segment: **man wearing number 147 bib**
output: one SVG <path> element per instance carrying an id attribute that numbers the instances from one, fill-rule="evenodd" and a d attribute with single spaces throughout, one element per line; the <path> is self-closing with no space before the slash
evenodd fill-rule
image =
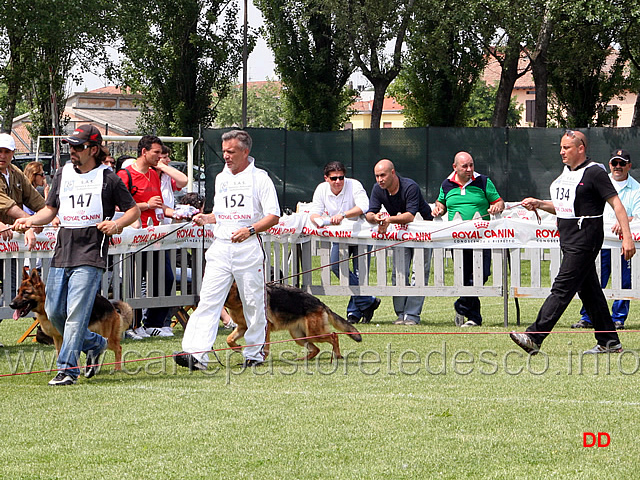
<path id="1" fill-rule="evenodd" d="M 62 142 L 70 144 L 70 161 L 56 171 L 45 207 L 30 217 L 15 221 L 15 230 L 24 231 L 33 225 L 47 224 L 57 215 L 60 220 L 60 227 L 53 257 L 47 279 L 45 310 L 51 323 L 63 336 L 63 341 L 57 360 L 58 373 L 48 385 L 62 386 L 75 384 L 79 375 L 78 361 L 81 351 L 87 354 L 87 368 L 84 374 L 88 379 L 96 373 L 95 365 L 100 355 L 106 348 L 106 339 L 88 329 L 92 308 L 105 270 L 109 243 L 107 236 L 122 233 L 122 229 L 139 219 L 140 211 L 124 184 L 117 176 L 101 162 L 107 156 L 100 131 L 94 125 L 81 125 Z M 112 220 L 116 206 L 124 213 L 117 221 Z"/>
<path id="2" fill-rule="evenodd" d="M 264 273 L 265 254 L 260 237 L 257 233 L 265 231 L 277 224 L 280 216 L 280 209 L 274 184 L 265 171 L 256 167 L 253 157 L 249 156 L 252 140 L 248 133 L 240 130 L 232 130 L 222 135 L 222 149 L 225 166 L 222 172 L 216 176 L 213 212 L 209 214 L 198 214 L 192 219 L 196 224 L 215 223 L 215 240 L 205 254 L 206 264 L 198 307 L 192 314 L 186 327 L 182 343 L 183 352 L 178 353 L 173 357 L 178 365 L 195 370 L 206 370 L 209 359 L 207 353 L 215 341 L 221 312 L 229 290 L 234 280 L 237 284 L 248 328 L 244 336 L 248 346 L 243 349 L 244 367 L 259 365 L 264 359 L 263 347 L 267 328 L 265 299 L 266 295 Z"/>
<path id="3" fill-rule="evenodd" d="M 531 355 L 537 354 L 543 341 L 555 325 L 577 292 L 595 328 L 596 346 L 584 352 L 589 354 L 622 352 L 622 347 L 608 308 L 607 302 L 599 282 L 595 262 L 602 245 L 604 236 L 603 213 L 605 202 L 611 204 L 622 232 L 622 254 L 627 261 L 635 254 L 635 247 L 630 231 L 627 214 L 603 165 L 593 162 L 586 157 L 587 141 L 582 132 L 567 130 L 561 140 L 560 155 L 565 166 L 561 175 L 550 186 L 551 201 L 544 201 L 533 198 L 525 198 L 521 204 L 529 210 L 541 209 L 556 215 L 561 249 L 563 254 L 561 266 L 552 286 L 550 294 L 542 306 L 534 323 L 528 327 L 526 333 L 511 333 L 511 339 Z"/>

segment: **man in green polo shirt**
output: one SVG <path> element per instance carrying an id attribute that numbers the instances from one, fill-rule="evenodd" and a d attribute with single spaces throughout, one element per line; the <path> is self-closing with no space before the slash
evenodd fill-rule
<path id="1" fill-rule="evenodd" d="M 432 212 L 434 218 L 448 212 L 448 220 L 453 220 L 455 214 L 459 213 L 462 220 L 471 220 L 477 212 L 484 218 L 488 220 L 490 214 L 494 215 L 502 212 L 505 206 L 492 181 L 485 175 L 480 174 L 474 171 L 474 162 L 472 156 L 466 152 L 460 152 L 455 155 L 452 174 L 443 181 L 435 207 Z M 482 317 L 480 311 L 480 301 L 478 297 L 461 297 L 453 304 L 456 312 L 454 320 L 457 327 L 474 327 L 482 324 Z M 465 286 L 473 285 L 473 249 L 463 249 L 463 282 Z M 490 275 L 491 259 L 491 251 L 486 248 L 483 252 L 483 285 Z"/>

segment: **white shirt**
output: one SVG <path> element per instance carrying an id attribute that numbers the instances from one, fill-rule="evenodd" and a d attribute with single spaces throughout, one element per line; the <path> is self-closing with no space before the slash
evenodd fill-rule
<path id="1" fill-rule="evenodd" d="M 171 177 L 164 172 L 160 177 L 161 189 L 161 193 L 164 204 L 171 209 L 175 209 L 175 202 L 174 191 L 172 185 Z M 167 224 L 171 223 L 172 219 L 168 218 L 164 218 L 164 223 Z"/>
<path id="2" fill-rule="evenodd" d="M 338 195 L 332 193 L 329 182 L 323 182 L 318 185 L 314 193 L 312 203 L 309 212 L 312 214 L 326 215 L 331 216 L 345 212 L 357 205 L 363 212 L 367 212 L 369 208 L 369 199 L 365 190 L 361 183 L 357 180 L 349 178 L 345 178 L 343 187 L 341 191 Z"/>
<path id="3" fill-rule="evenodd" d="M 213 212 L 216 218 L 216 223 L 214 234 L 216 238 L 225 239 L 230 239 L 233 232 L 242 227 L 248 227 L 268 215 L 280 216 L 280 209 L 275 187 L 266 171 L 255 167 L 254 158 L 249 156 L 249 166 L 240 173 L 233 175 L 226 165 L 223 171 L 216 176 Z"/>

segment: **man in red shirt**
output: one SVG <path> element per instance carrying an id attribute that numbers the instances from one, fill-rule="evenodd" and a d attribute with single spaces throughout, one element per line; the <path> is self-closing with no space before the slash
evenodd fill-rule
<path id="1" fill-rule="evenodd" d="M 163 203 L 160 180 L 157 171 L 152 168 L 157 166 L 162 152 L 163 143 L 157 136 L 145 135 L 140 140 L 138 144 L 138 157 L 130 166 L 118 171 L 118 175 L 129 190 L 141 212 L 141 218 L 142 227 L 155 226 L 163 224 L 164 217 L 173 217 L 173 209 L 169 208 Z M 160 252 L 152 252 L 154 279 L 147 278 L 147 290 L 154 296 L 163 295 L 158 285 L 159 270 L 164 264 L 165 272 L 165 290 L 164 295 L 170 295 L 174 279 L 169 257 L 168 251 Z M 168 307 L 148 308 L 144 325 L 134 329 L 135 334 L 139 337 L 158 336 L 173 336 L 164 326 L 165 319 L 169 311 Z M 142 265 L 143 275 L 146 279 L 147 264 L 147 254 L 143 252 Z"/>
<path id="2" fill-rule="evenodd" d="M 138 158 L 129 166 L 119 171 L 118 174 L 130 191 L 141 211 L 141 221 L 143 227 L 162 224 L 165 216 L 172 217 L 173 211 L 163 204 L 159 175 L 152 167 L 157 167 L 162 151 L 163 143 L 157 136 L 145 135 L 140 140 L 138 146 Z"/>

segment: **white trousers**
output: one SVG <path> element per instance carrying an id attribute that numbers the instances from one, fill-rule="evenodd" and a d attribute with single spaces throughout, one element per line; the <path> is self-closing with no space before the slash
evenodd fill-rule
<path id="1" fill-rule="evenodd" d="M 237 283 L 248 329 L 245 334 L 246 345 L 253 345 L 243 349 L 243 354 L 246 359 L 264 361 L 263 345 L 265 341 L 267 323 L 266 318 L 266 290 L 264 278 L 264 253 L 261 243 L 257 237 L 252 237 L 240 243 L 232 243 L 226 240 L 215 240 L 205 254 L 206 264 L 198 306 L 189 318 L 182 342 L 182 350 L 189 353 L 206 366 L 210 360 L 206 351 L 211 350 L 216 338 L 222 308 L 234 279 Z"/>

